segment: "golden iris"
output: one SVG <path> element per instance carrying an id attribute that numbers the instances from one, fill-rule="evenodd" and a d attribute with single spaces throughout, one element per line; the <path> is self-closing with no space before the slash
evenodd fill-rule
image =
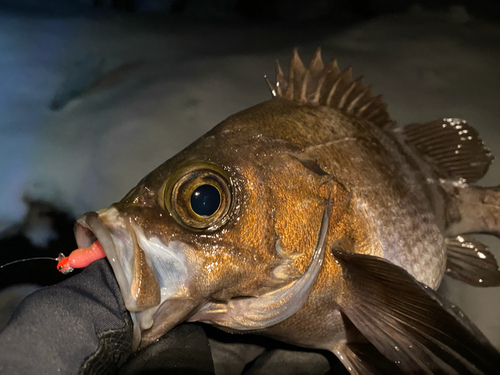
<path id="1" fill-rule="evenodd" d="M 174 219 L 181 225 L 192 230 L 214 230 L 218 228 L 226 222 L 231 205 L 232 199 L 231 183 L 228 174 L 219 166 L 215 164 L 207 162 L 194 162 L 183 166 L 174 172 L 169 178 L 166 183 L 164 193 L 164 201 L 166 207 Z"/>

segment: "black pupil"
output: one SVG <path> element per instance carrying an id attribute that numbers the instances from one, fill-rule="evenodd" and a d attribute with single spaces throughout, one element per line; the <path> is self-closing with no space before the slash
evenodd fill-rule
<path id="1" fill-rule="evenodd" d="M 216 212 L 220 205 L 221 199 L 220 193 L 217 188 L 212 185 L 206 184 L 201 185 L 194 190 L 191 196 L 191 206 L 193 211 L 197 214 L 201 216 L 208 216 L 212 215 Z"/>

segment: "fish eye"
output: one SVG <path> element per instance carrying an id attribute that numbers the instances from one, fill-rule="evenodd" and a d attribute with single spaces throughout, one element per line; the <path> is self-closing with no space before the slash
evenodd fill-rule
<path id="1" fill-rule="evenodd" d="M 221 198 L 219 190 L 215 186 L 208 184 L 203 184 L 196 188 L 193 192 L 191 196 L 191 207 L 193 211 L 197 214 L 201 216 L 210 216 L 214 214 L 220 206 Z"/>
<path id="2" fill-rule="evenodd" d="M 173 172 L 166 182 L 164 192 L 164 202 L 165 206 L 175 220 L 181 225 L 189 229 L 196 231 L 202 230 L 209 231 L 217 229 L 226 222 L 232 201 L 232 193 L 230 180 L 226 171 L 216 164 L 205 162 L 195 162 L 184 166 Z"/>

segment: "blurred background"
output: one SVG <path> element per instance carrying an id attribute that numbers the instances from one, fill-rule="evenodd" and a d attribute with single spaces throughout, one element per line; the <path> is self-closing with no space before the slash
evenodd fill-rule
<path id="1" fill-rule="evenodd" d="M 81 213 L 106 207 L 122 198 L 143 176 L 233 113 L 270 98 L 263 76 L 274 74 L 274 60 L 279 59 L 285 67 L 293 48 L 297 47 L 306 64 L 316 48 L 321 46 L 324 60 L 337 59 L 341 68 L 352 66 L 355 76 L 363 75 L 375 92 L 383 94 L 391 116 L 401 125 L 444 117 L 463 117 L 477 128 L 494 155 L 500 155 L 500 2 L 441 0 L 308 0 L 0 0 L 0 265 L 13 260 L 34 256 L 57 256 L 58 252 L 70 253 L 75 247 L 72 230 L 74 219 Z M 0 269 L 0 327 L 20 298 L 35 289 L 67 278 L 56 271 L 55 262 L 45 260 L 19 263 Z M 500 347 L 500 289 L 476 289 L 446 278 L 441 290 L 468 314 L 496 346 Z M 481 184 L 497 186 L 500 182 L 500 167 L 496 161 Z M 498 240 L 485 239 L 491 250 L 499 257 Z"/>

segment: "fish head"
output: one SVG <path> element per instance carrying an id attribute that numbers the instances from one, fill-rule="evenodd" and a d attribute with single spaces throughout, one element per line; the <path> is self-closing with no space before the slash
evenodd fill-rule
<path id="1" fill-rule="evenodd" d="M 101 243 L 117 279 L 127 308 L 131 313 L 134 323 L 134 344 L 152 342 L 175 326 L 210 304 L 224 305 L 233 300 L 263 296 L 291 283 L 304 273 L 314 253 L 323 210 L 331 189 L 325 181 L 327 174 L 313 161 L 300 160 L 300 149 L 288 139 L 266 125 L 274 120 L 265 116 L 277 99 L 232 116 L 184 150 L 151 172 L 119 202 L 106 209 L 84 215 L 77 221 L 76 236 L 79 247 L 84 247 L 97 238 Z M 270 299 L 280 299 L 282 295 Z"/>

